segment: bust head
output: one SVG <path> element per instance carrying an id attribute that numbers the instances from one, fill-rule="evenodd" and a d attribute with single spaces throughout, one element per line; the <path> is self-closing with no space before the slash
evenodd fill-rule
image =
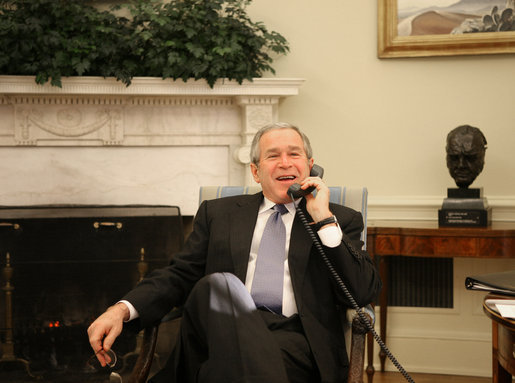
<path id="1" fill-rule="evenodd" d="M 482 171 L 484 164 L 484 160 L 487 143 L 486 139 L 482 132 L 477 128 L 467 125 L 462 125 L 452 130 L 447 137 L 446 154 L 447 166 L 451 176 L 455 181 L 458 187 L 463 188 L 467 188 Z"/>

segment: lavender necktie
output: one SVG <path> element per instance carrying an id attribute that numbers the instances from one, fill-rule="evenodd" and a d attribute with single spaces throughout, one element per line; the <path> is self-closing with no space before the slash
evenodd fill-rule
<path id="1" fill-rule="evenodd" d="M 278 314 L 282 314 L 282 303 L 284 271 L 286 232 L 285 226 L 280 216 L 288 211 L 284 205 L 278 204 L 273 207 L 274 211 L 267 221 L 262 237 L 259 248 L 254 277 L 252 284 L 251 294 L 258 308 L 265 308 Z"/>

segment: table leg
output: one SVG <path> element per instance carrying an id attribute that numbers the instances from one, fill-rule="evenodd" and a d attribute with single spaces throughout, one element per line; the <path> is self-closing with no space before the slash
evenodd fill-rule
<path id="1" fill-rule="evenodd" d="M 366 369 L 367 379 L 367 383 L 373 383 L 373 378 L 375 371 L 375 369 L 373 365 L 373 357 L 374 339 L 373 335 L 369 332 L 367 335 L 367 365 Z"/>
<path id="2" fill-rule="evenodd" d="M 509 372 L 505 370 L 499 362 L 499 327 L 498 322 L 492 321 L 492 364 L 493 372 L 492 370 L 493 379 L 493 383 L 512 383 L 512 376 Z"/>
<path id="3" fill-rule="evenodd" d="M 512 378 L 511 374 L 507 371 L 497 362 L 497 380 L 494 374 L 494 377 L 493 382 L 496 383 L 512 383 Z"/>
<path id="4" fill-rule="evenodd" d="M 380 294 L 380 298 L 379 302 L 380 306 L 380 336 L 383 342 L 386 344 L 386 335 L 387 315 L 388 293 L 388 261 L 386 256 L 381 256 L 379 264 L 379 271 L 383 286 Z M 381 349 L 379 353 L 380 360 L 381 364 L 381 372 L 385 372 L 386 353 Z"/>

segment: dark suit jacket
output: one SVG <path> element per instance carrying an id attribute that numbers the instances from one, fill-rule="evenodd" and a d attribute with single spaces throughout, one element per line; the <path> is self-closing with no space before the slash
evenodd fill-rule
<path id="1" fill-rule="evenodd" d="M 231 272 L 244 282 L 246 274 L 251 243 L 259 207 L 263 198 L 262 192 L 254 195 L 243 195 L 204 201 L 200 206 L 194 221 L 193 230 L 182 251 L 174 256 L 169 266 L 154 272 L 124 298 L 133 304 L 140 315 L 140 327 L 146 327 L 157 322 L 173 307 L 182 305 L 196 282 L 206 274 L 218 272 Z M 288 260 L 299 315 L 307 338 L 310 344 L 324 383 L 340 381 L 347 375 L 348 362 L 338 306 L 351 306 L 347 300 L 334 283 L 300 220 L 296 214 L 292 229 Z M 381 287 L 380 278 L 367 253 L 361 250 L 360 234 L 363 229 L 363 221 L 360 213 L 341 205 L 331 204 L 330 209 L 336 217 L 344 233 L 342 244 L 335 248 L 324 248 L 326 253 L 358 304 L 363 307 L 375 298 Z M 305 199 L 300 205 L 305 212 Z M 306 217 L 311 221 L 306 211 Z"/>

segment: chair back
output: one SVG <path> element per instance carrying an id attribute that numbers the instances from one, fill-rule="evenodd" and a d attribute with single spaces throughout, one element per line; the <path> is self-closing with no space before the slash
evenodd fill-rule
<path id="1" fill-rule="evenodd" d="M 362 213 L 364 224 L 364 229 L 361 235 L 361 239 L 364 243 L 364 249 L 366 249 L 367 219 L 367 213 L 368 191 L 366 187 L 331 186 L 330 187 L 330 202 L 349 207 Z M 246 194 L 254 194 L 262 190 L 258 184 L 254 186 L 204 186 L 200 187 L 199 198 L 199 204 L 205 200 L 215 199 L 218 198 Z"/>

